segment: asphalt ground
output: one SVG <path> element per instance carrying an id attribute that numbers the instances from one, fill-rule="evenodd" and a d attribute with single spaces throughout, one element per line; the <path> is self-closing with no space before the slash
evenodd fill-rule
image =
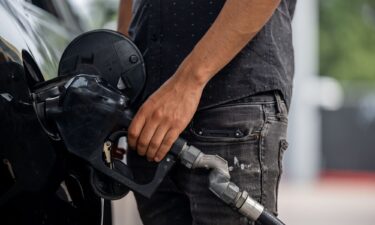
<path id="1" fill-rule="evenodd" d="M 288 225 L 375 225 L 375 179 L 363 179 L 351 178 L 347 179 L 337 178 L 327 178 L 314 183 L 301 185 L 292 183 L 285 181 L 281 183 L 279 191 L 279 217 Z M 133 196 L 129 195 L 124 199 L 114 202 L 114 219 L 115 225 L 141 225 Z"/>
<path id="2" fill-rule="evenodd" d="M 279 196 L 279 217 L 288 225 L 365 225 L 375 225 L 375 182 L 367 179 L 363 180 L 353 179 L 339 179 L 333 178 L 331 179 L 325 179 L 313 184 L 305 185 L 298 185 L 285 182 L 281 184 Z"/>

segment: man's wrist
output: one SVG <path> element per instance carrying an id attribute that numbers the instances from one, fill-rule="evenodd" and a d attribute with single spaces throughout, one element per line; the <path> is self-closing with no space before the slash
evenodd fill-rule
<path id="1" fill-rule="evenodd" d="M 177 70 L 175 74 L 175 76 L 179 77 L 186 82 L 188 82 L 194 84 L 194 86 L 200 87 L 203 89 L 210 79 L 212 78 L 213 74 L 210 73 L 208 69 L 204 67 L 204 63 L 198 59 L 191 55 L 190 55 L 185 58 L 185 59 L 181 64 Z"/>

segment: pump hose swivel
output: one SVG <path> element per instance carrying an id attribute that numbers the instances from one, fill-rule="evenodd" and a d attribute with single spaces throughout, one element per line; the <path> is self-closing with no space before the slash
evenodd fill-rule
<path id="1" fill-rule="evenodd" d="M 189 146 L 182 139 L 178 139 L 174 146 L 175 149 L 178 145 L 181 149 L 179 155 L 180 162 L 189 169 L 204 168 L 212 170 L 209 175 L 209 189 L 219 198 L 224 202 L 252 221 L 257 221 L 264 225 L 282 225 L 285 224 L 271 213 L 266 210 L 263 206 L 249 196 L 249 195 L 245 190 L 241 191 L 237 185 L 230 181 L 230 176 L 227 161 L 219 156 L 217 155 L 209 155 L 205 154 L 193 146 Z"/>

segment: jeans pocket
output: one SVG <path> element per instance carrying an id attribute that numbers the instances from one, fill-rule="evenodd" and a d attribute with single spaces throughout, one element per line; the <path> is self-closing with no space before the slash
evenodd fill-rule
<path id="1" fill-rule="evenodd" d="M 259 139 L 259 135 L 263 122 L 263 113 L 261 105 L 243 104 L 239 104 L 237 105 L 226 105 L 198 112 L 191 122 L 190 129 L 190 133 L 194 141 L 221 143 L 255 140 Z"/>

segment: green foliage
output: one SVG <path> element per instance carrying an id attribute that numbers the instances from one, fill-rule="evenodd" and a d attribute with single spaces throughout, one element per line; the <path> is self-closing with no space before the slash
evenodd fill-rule
<path id="1" fill-rule="evenodd" d="M 320 49 L 319 53 L 320 61 L 320 74 L 334 77 L 340 80 L 352 80 L 375 81 L 375 0 L 320 0 L 320 41 Z"/>

